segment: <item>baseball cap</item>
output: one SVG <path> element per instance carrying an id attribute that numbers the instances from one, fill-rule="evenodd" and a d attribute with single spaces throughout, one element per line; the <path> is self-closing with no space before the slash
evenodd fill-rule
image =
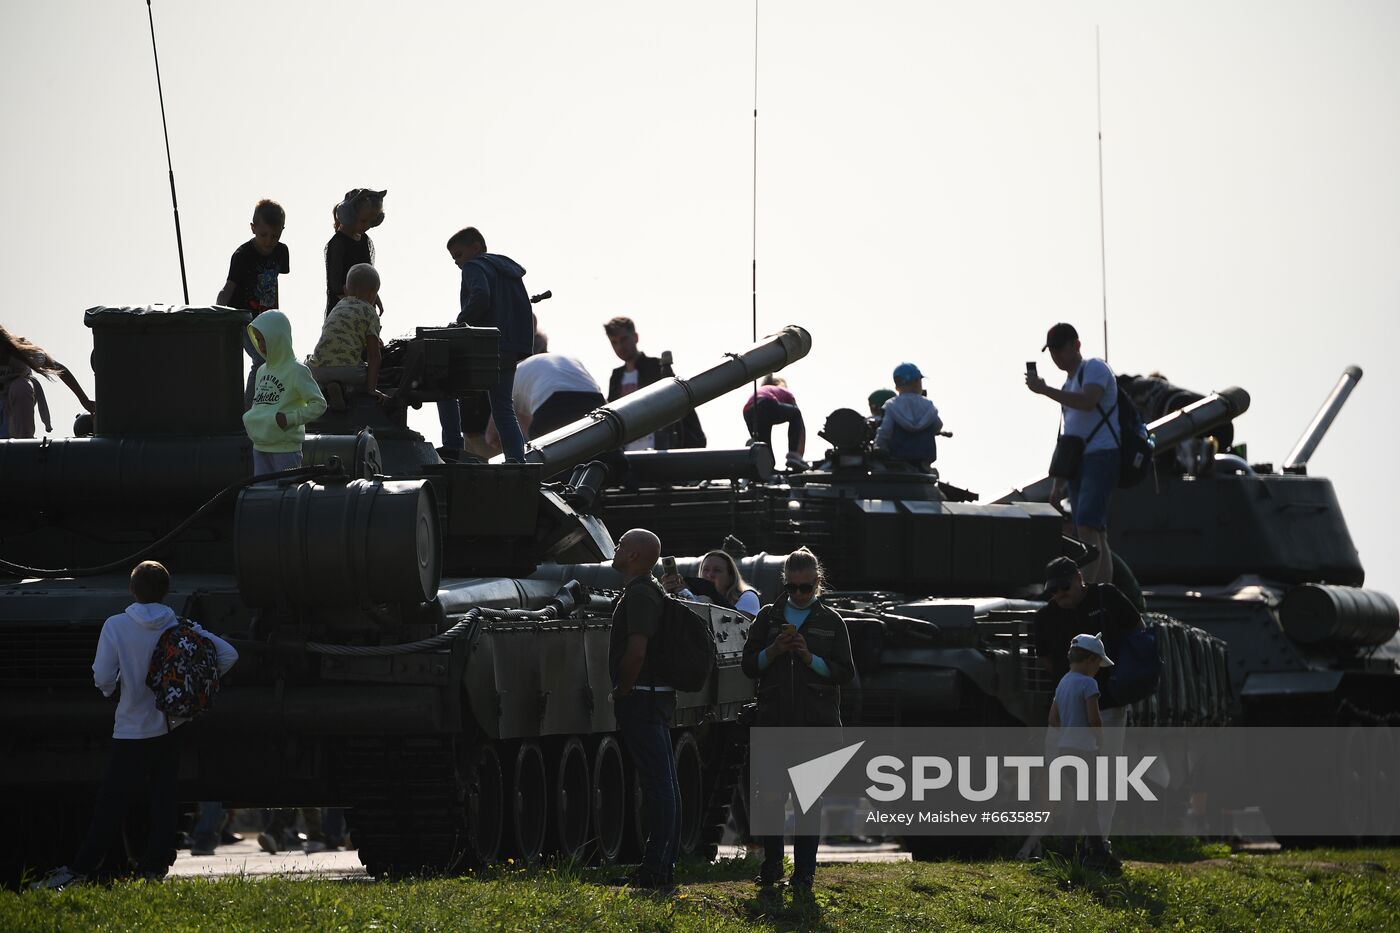
<path id="1" fill-rule="evenodd" d="M 1079 572 L 1079 567 L 1073 560 L 1067 557 L 1061 556 L 1050 561 L 1045 568 L 1046 584 L 1046 598 L 1053 594 L 1063 586 L 1074 579 Z"/>
<path id="2" fill-rule="evenodd" d="M 893 380 L 897 386 L 923 378 L 923 374 L 915 364 L 908 362 L 903 362 L 896 367 L 893 372 Z"/>
<path id="3" fill-rule="evenodd" d="M 868 397 L 868 404 L 875 407 L 883 407 L 884 403 L 897 395 L 894 391 L 887 388 L 881 388 L 871 393 Z"/>
<path id="4" fill-rule="evenodd" d="M 1041 351 L 1051 348 L 1058 349 L 1067 342 L 1080 339 L 1077 330 L 1070 324 L 1062 322 L 1053 325 L 1047 332 L 1046 341 Z"/>
<path id="5" fill-rule="evenodd" d="M 1113 666 L 1114 662 L 1108 657 L 1100 637 L 1084 633 L 1075 635 L 1069 647 L 1084 649 L 1101 657 L 1104 666 Z"/>

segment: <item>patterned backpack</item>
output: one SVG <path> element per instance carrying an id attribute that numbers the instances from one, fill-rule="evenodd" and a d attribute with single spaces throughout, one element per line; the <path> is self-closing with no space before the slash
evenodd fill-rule
<path id="1" fill-rule="evenodd" d="M 151 659 L 146 684 L 154 693 L 156 707 L 168 717 L 190 719 L 208 711 L 219 688 L 220 680 L 216 650 L 213 642 L 197 633 L 188 619 L 178 618 L 178 624 L 166 629 L 160 636 Z"/>

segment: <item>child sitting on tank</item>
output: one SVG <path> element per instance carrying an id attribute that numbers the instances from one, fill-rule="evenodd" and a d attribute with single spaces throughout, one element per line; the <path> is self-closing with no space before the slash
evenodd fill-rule
<path id="1" fill-rule="evenodd" d="M 875 447 L 891 459 L 904 461 L 920 469 L 927 469 L 936 458 L 936 439 L 943 426 L 936 407 L 927 399 L 923 384 L 923 374 L 914 363 L 904 362 L 897 366 L 893 373 L 896 394 L 884 403 L 881 420 L 876 432 Z"/>
<path id="2" fill-rule="evenodd" d="M 266 360 L 258 369 L 252 406 L 243 415 L 244 426 L 253 445 L 254 476 L 299 468 L 302 463 L 301 450 L 305 435 L 305 424 L 318 418 L 326 410 L 326 401 L 310 370 L 297 359 L 293 350 L 290 322 L 281 311 L 264 311 L 248 328 L 249 337 Z"/>
<path id="3" fill-rule="evenodd" d="M 361 389 L 376 397 L 382 350 L 380 316 L 375 307 L 380 287 L 380 278 L 376 269 L 368 263 L 358 263 L 350 268 L 346 277 L 343 295 L 325 318 L 319 340 L 306 362 L 322 388 L 332 410 L 345 410 L 344 388 Z"/>

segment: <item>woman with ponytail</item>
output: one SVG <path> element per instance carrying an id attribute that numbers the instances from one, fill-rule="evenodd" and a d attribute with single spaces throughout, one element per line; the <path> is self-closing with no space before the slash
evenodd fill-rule
<path id="1" fill-rule="evenodd" d="M 743 671 L 758 682 L 757 726 L 840 727 L 840 686 L 853 680 L 854 668 L 848 631 L 841 616 L 821 600 L 825 574 L 815 554 L 803 546 L 789 555 L 784 564 L 784 593 L 773 604 L 763 607 L 750 628 L 743 654 Z M 797 893 L 809 894 L 813 885 L 820 828 L 820 806 L 818 802 L 798 818 L 792 886 Z M 764 886 L 775 884 L 782 878 L 783 838 L 777 836 L 764 838 L 764 860 L 757 883 Z M 783 809 L 787 791 L 771 795 L 760 788 L 759 795 L 764 805 Z"/>

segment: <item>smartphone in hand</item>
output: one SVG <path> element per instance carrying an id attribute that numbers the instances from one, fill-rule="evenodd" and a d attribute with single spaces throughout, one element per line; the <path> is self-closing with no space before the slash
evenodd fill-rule
<path id="1" fill-rule="evenodd" d="M 1038 375 L 1037 370 L 1037 363 L 1034 361 L 1028 361 L 1026 364 L 1026 372 L 1028 376 L 1034 376 Z"/>
<path id="2" fill-rule="evenodd" d="M 677 575 L 677 566 L 675 556 L 666 556 L 661 559 L 662 570 L 664 575 Z"/>

